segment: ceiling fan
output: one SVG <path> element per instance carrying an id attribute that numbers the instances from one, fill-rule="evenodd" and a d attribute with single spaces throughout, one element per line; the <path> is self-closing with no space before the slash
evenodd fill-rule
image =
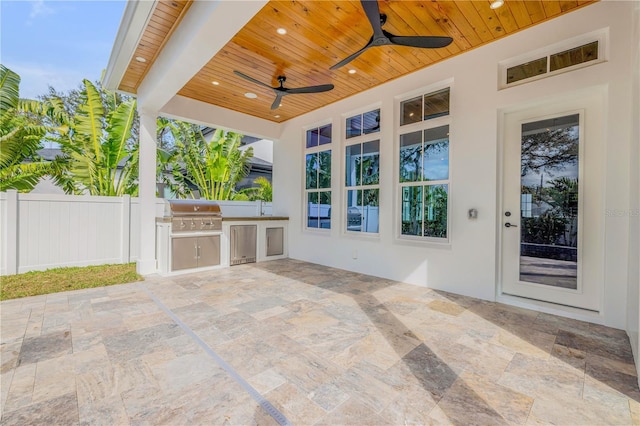
<path id="1" fill-rule="evenodd" d="M 286 81 L 286 77 L 281 75 L 277 77 L 279 83 L 279 87 L 273 87 L 249 76 L 241 72 L 234 70 L 235 74 L 247 80 L 262 86 L 272 89 L 277 96 L 271 106 L 271 110 L 277 109 L 280 105 L 283 96 L 291 94 L 300 94 L 317 93 L 329 91 L 334 88 L 334 84 L 328 84 L 296 88 L 284 88 L 284 82 Z"/>
<path id="2" fill-rule="evenodd" d="M 373 34 L 366 46 L 331 67 L 331 71 L 337 69 L 347 64 L 371 47 L 391 45 L 397 45 L 421 48 L 440 48 L 448 45 L 454 40 L 450 37 L 442 36 L 396 36 L 382 29 L 382 27 L 386 22 L 387 16 L 380 13 L 377 0 L 361 0 L 362 6 L 373 30 Z"/>

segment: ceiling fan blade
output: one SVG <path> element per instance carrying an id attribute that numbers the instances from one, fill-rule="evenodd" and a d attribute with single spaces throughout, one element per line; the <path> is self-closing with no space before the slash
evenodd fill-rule
<path id="1" fill-rule="evenodd" d="M 329 91 L 334 88 L 334 84 L 326 84 L 322 85 L 312 86 L 297 88 L 293 88 L 288 90 L 287 94 L 298 94 L 313 93 L 317 93 Z"/>
<path id="2" fill-rule="evenodd" d="M 369 43 L 364 47 L 358 51 L 349 56 L 338 63 L 329 68 L 331 69 L 329 70 L 334 70 L 339 68 L 345 65 L 353 60 L 365 51 L 370 47 L 371 47 L 371 39 Z"/>
<path id="3" fill-rule="evenodd" d="M 438 48 L 445 47 L 452 43 L 453 39 L 451 37 L 441 36 L 395 36 L 388 33 L 388 38 L 393 44 L 419 48 Z"/>
<path id="4" fill-rule="evenodd" d="M 361 0 L 362 6 L 373 30 L 374 34 L 373 38 L 384 37 L 380 19 L 380 13 L 378 4 L 378 0 Z"/>
<path id="5" fill-rule="evenodd" d="M 236 70 L 232 71 L 237 75 L 247 80 L 267 88 L 273 89 L 272 87 L 262 82 L 243 73 Z"/>
<path id="6" fill-rule="evenodd" d="M 277 92 L 276 97 L 274 101 L 271 106 L 271 110 L 274 110 L 278 108 L 279 107 L 282 100 L 282 97 L 287 93 L 285 92 Z"/>

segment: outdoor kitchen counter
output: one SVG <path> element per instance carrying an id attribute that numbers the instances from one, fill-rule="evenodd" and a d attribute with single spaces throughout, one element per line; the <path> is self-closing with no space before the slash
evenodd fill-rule
<path id="1" fill-rule="evenodd" d="M 288 217 L 280 216 L 249 216 L 245 217 L 222 217 L 223 222 L 228 221 L 288 221 L 289 219 Z"/>

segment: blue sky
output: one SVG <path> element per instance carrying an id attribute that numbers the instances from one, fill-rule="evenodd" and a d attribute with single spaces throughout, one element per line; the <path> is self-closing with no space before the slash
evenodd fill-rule
<path id="1" fill-rule="evenodd" d="M 125 1 L 66 1 L 56 0 L 50 1 L 0 0 L 0 62 L 21 76 L 20 93 L 21 98 L 34 98 L 48 92 L 48 86 L 53 86 L 58 92 L 65 92 L 78 86 L 84 78 L 94 81 L 99 80 L 102 72 L 106 67 L 125 6 Z"/>

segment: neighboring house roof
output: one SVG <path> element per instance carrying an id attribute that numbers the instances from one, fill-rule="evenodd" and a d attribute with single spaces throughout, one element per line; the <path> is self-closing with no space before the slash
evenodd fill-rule
<path id="1" fill-rule="evenodd" d="M 272 163 L 260 158 L 254 157 L 253 157 L 249 159 L 250 165 L 251 163 L 252 168 L 258 168 L 271 171 L 273 166 Z"/>
<path id="2" fill-rule="evenodd" d="M 36 152 L 38 156 L 39 156 L 44 160 L 49 161 L 53 161 L 57 157 L 64 157 L 64 154 L 62 150 L 58 148 L 44 148 L 42 149 L 41 149 Z"/>

